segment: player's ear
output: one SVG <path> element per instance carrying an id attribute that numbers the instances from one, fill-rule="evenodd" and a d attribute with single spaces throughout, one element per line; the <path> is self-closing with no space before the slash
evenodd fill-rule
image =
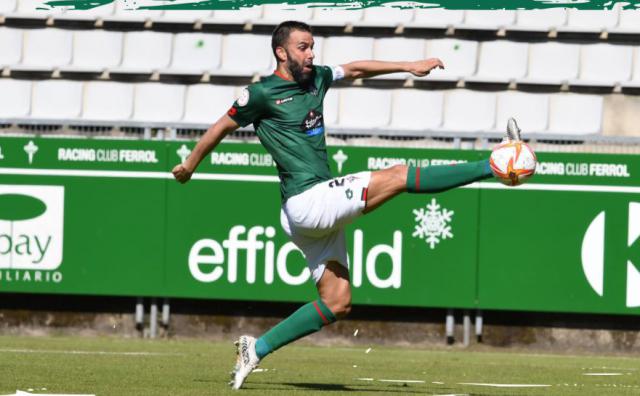
<path id="1" fill-rule="evenodd" d="M 279 61 L 284 62 L 288 60 L 287 53 L 287 52 L 284 47 L 276 47 L 276 53 L 278 60 Z"/>

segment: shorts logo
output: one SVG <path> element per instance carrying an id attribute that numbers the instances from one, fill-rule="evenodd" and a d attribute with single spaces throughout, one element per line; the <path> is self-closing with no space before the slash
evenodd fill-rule
<path id="1" fill-rule="evenodd" d="M 313 136 L 324 133 L 323 117 L 322 113 L 318 112 L 314 110 L 310 110 L 307 114 L 301 126 L 301 130 L 305 132 L 307 136 Z"/>
<path id="2" fill-rule="evenodd" d="M 0 269 L 49 270 L 57 269 L 62 264 L 63 242 L 63 235 L 64 187 L 57 186 L 0 185 Z"/>

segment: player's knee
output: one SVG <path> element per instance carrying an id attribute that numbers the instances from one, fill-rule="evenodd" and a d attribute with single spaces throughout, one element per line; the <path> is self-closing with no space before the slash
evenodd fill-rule
<path id="1" fill-rule="evenodd" d="M 333 313 L 337 319 L 341 319 L 347 316 L 351 311 L 351 294 L 349 289 L 340 294 L 333 302 L 331 309 Z"/>

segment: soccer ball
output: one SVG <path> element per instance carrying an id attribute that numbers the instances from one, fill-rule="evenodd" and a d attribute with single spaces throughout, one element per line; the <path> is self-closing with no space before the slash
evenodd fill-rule
<path id="1" fill-rule="evenodd" d="M 534 174 L 537 162 L 536 156 L 532 149 L 525 143 L 521 141 L 506 141 L 494 148 L 490 157 L 490 167 L 495 177 L 504 184 L 510 186 L 516 186 L 521 184 Z"/>

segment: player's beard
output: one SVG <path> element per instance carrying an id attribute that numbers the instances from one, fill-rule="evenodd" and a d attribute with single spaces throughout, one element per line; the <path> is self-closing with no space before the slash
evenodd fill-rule
<path id="1" fill-rule="evenodd" d="M 306 88 L 310 85 L 314 73 L 313 68 L 310 72 L 304 73 L 304 67 L 302 63 L 298 63 L 289 56 L 288 57 L 287 62 L 287 66 L 293 78 L 298 84 L 304 88 Z"/>

